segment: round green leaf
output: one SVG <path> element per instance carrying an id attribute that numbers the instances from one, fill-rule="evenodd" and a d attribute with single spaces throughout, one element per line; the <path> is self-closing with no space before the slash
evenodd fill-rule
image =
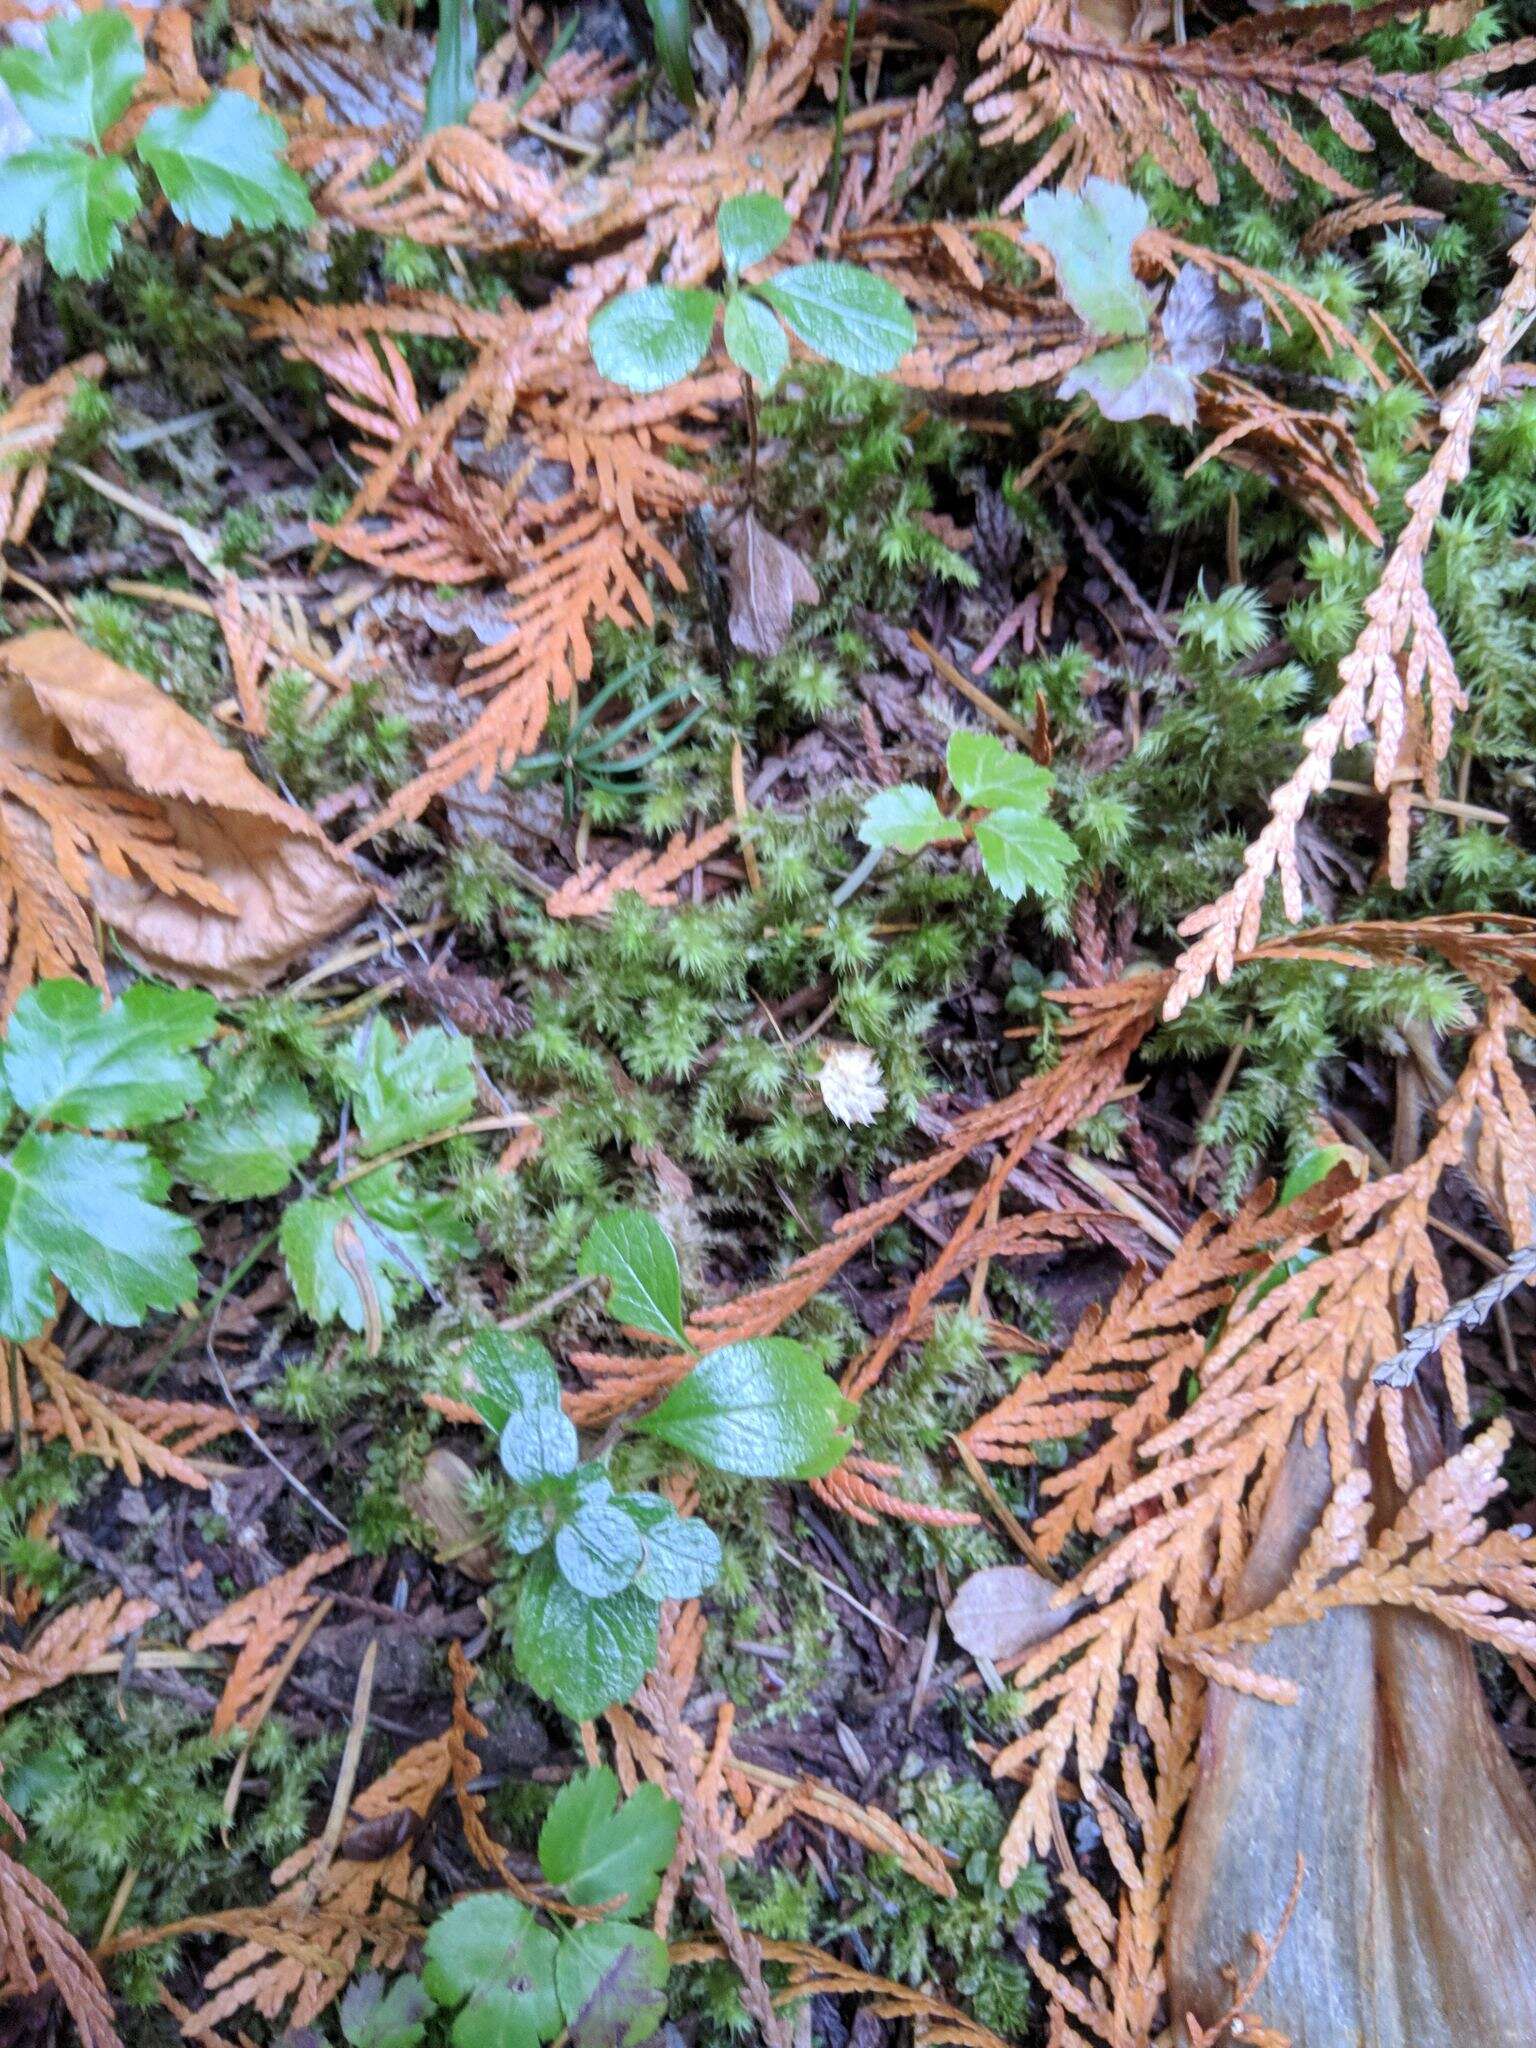
<path id="1" fill-rule="evenodd" d="M 527 1486 L 544 1479 L 561 1477 L 575 1470 L 578 1460 L 578 1442 L 576 1429 L 557 1402 L 553 1407 L 532 1403 L 509 1418 L 500 1435 L 499 1453 L 503 1469 L 513 1481 Z"/>
<path id="2" fill-rule="evenodd" d="M 862 374 L 878 374 L 893 370 L 917 340 L 912 316 L 901 294 L 885 280 L 855 266 L 842 263 L 814 262 L 785 269 L 757 288 L 807 345 L 840 366 Z"/>
<path id="3" fill-rule="evenodd" d="M 722 328 L 726 349 L 733 362 L 750 376 L 760 391 L 769 392 L 778 382 L 788 364 L 788 342 L 781 325 L 771 309 L 745 292 L 735 294 L 727 300 Z"/>
<path id="4" fill-rule="evenodd" d="M 720 1544 L 712 1529 L 697 1516 L 680 1517 L 670 1503 L 659 1495 L 634 1493 L 618 1496 L 616 1504 L 633 1520 L 644 1538 L 645 1556 L 635 1583 L 640 1589 L 658 1600 L 696 1598 L 709 1588 L 718 1576 L 721 1562 Z"/>
<path id="5" fill-rule="evenodd" d="M 848 1426 L 856 1412 L 803 1344 L 777 1337 L 740 1342 L 707 1354 L 639 1427 L 720 1470 L 751 1477 L 807 1479 L 824 1475 L 840 1463 L 853 1443 Z"/>
<path id="6" fill-rule="evenodd" d="M 558 1376 L 553 1358 L 540 1341 L 524 1333 L 487 1329 L 476 1332 L 458 1356 L 463 1396 L 498 1436 L 514 1415 L 521 1415 L 534 1408 L 559 1408 L 560 1396 Z"/>
<path id="7" fill-rule="evenodd" d="M 766 192 L 757 191 L 732 196 L 721 203 L 717 219 L 717 230 L 727 271 L 734 276 L 747 267 L 764 259 L 780 247 L 791 231 L 791 217 L 780 199 Z"/>
<path id="8" fill-rule="evenodd" d="M 560 2032 L 561 2020 L 555 1988 L 556 1937 L 538 1924 L 527 1907 L 502 1893 L 484 1893 L 466 1898 L 438 1917 L 426 1935 L 423 1986 L 436 2005 L 446 2010 L 459 2008 L 452 2030 L 453 2048 L 535 2048 Z"/>
<path id="9" fill-rule="evenodd" d="M 530 1555 L 542 1547 L 549 1535 L 549 1529 L 542 1511 L 537 1506 L 527 1504 L 512 1508 L 506 1517 L 503 1533 L 507 1547 L 517 1555 Z"/>
<path id="10" fill-rule="evenodd" d="M 628 1700 L 650 1670 L 657 1653 L 658 1605 L 632 1585 L 615 1594 L 593 1599 L 578 1592 L 563 1578 L 551 1552 L 536 1554 L 527 1570 L 519 1597 L 514 1636 L 514 1653 L 520 1673 L 533 1690 L 576 1721 L 591 1719 L 608 1707 Z"/>
<path id="11" fill-rule="evenodd" d="M 643 1784 L 620 1804 L 618 1783 L 611 1770 L 601 1767 L 576 1774 L 560 1791 L 551 1806 L 538 1838 L 538 1855 L 546 1880 L 561 1887 L 570 1904 L 605 1907 L 616 1916 L 638 1919 L 648 1911 L 657 1894 L 660 1878 L 677 1846 L 680 1808 L 653 1784 Z"/>
<path id="12" fill-rule="evenodd" d="M 284 1075 L 270 1082 L 255 1099 L 236 1108 L 205 1110 L 175 1132 L 173 1160 L 176 1176 L 214 1198 L 239 1201 L 269 1197 L 281 1191 L 291 1181 L 295 1168 L 312 1152 L 320 1137 L 320 1121 L 300 1080 Z"/>
<path id="13" fill-rule="evenodd" d="M 653 285 L 625 294 L 609 302 L 594 315 L 589 325 L 589 343 L 594 363 L 603 375 L 638 392 L 656 391 L 680 380 L 695 369 L 709 348 L 719 299 L 710 291 Z"/>
<path id="14" fill-rule="evenodd" d="M 595 1597 L 615 1593 L 634 1581 L 644 1555 L 642 1537 L 634 1522 L 616 1505 L 606 1502 L 581 1505 L 556 1531 L 554 1542 L 555 1557 L 565 1581 L 579 1592 Z"/>

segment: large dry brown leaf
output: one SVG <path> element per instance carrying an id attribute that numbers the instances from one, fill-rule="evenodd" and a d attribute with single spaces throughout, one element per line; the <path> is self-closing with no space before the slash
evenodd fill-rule
<path id="1" fill-rule="evenodd" d="M 1530 2048 L 1536 2025 L 1536 1810 L 1486 1708 L 1469 1645 L 1435 1623 L 1402 1608 L 1344 1609 L 1279 1633 L 1244 1657 L 1258 1673 L 1299 1686 L 1299 1703 L 1282 1707 L 1214 1683 L 1208 1697 L 1197 1784 L 1183 1827 L 1167 1934 L 1170 2004 L 1181 2048 L 1188 2015 L 1207 2027 L 1230 2009 L 1230 1968 L 1247 1969 L 1252 1933 L 1271 1934 L 1280 1920 L 1301 1854 L 1305 1867 L 1298 1908 L 1268 1973 L 1250 2001 L 1255 2016 L 1302 2048 Z M 1326 1448 L 1296 1440 L 1267 1509 L 1233 1611 L 1265 1606 L 1285 1585 L 1330 1493 Z M 1439 1461 L 1422 1406 L 1411 1434 L 1420 1471 Z M 1391 1491 L 1383 1473 L 1377 1499 Z"/>
<path id="2" fill-rule="evenodd" d="M 1080 1611 L 1081 1603 L 1053 1605 L 1058 1586 L 1028 1564 L 984 1568 L 968 1576 L 946 1610 L 950 1629 L 960 1646 L 996 1665 L 1008 1661 L 1061 1629 Z"/>
<path id="3" fill-rule="evenodd" d="M 0 749 L 61 763 L 87 783 L 151 800 L 184 870 L 196 880 L 195 893 L 164 889 L 129 861 L 102 859 L 100 846 L 83 855 L 84 894 L 134 959 L 151 971 L 231 996 L 264 986 L 317 943 L 354 919 L 370 900 L 367 886 L 306 815 L 271 792 L 244 763 L 148 680 L 108 660 L 70 633 L 49 629 L 10 642 L 0 657 Z M 27 809 L 11 808 L 4 819 L 10 835 L 34 859 L 50 865 L 57 851 L 43 822 Z"/>
<path id="4" fill-rule="evenodd" d="M 788 635 L 795 603 L 815 604 L 819 598 L 819 588 L 801 556 L 786 543 L 766 530 L 751 511 L 745 511 L 736 527 L 727 578 L 730 594 L 729 633 L 737 650 L 767 658 L 779 653 Z"/>

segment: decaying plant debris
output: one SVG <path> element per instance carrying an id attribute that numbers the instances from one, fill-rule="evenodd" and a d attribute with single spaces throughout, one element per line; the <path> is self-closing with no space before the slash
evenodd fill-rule
<path id="1" fill-rule="evenodd" d="M 1536 699 L 1535 37 L 1462 1 L 1251 12 L 1057 0 L 933 11 L 798 3 L 651 8 L 317 9 L 137 14 L 88 82 L 54 75 L 40 8 L 5 5 L 1 178 L 102 181 L 166 132 L 264 137 L 268 182 L 156 163 L 70 274 L 66 218 L 0 248 L 0 1790 L 0 2036 L 19 2043 L 698 2044 L 1112 2048 L 1517 2048 L 1535 2038 L 1533 1238 L 1536 1234 Z M 862 377 L 773 305 L 773 275 L 834 265 L 903 302 L 896 369 Z M 604 376 L 588 337 L 605 306 L 701 303 L 706 336 L 677 375 Z M 727 218 L 748 196 L 775 226 L 745 261 L 781 360 L 740 354 Z M 545 1612 L 617 1679 L 574 1705 L 526 1616 Z"/>

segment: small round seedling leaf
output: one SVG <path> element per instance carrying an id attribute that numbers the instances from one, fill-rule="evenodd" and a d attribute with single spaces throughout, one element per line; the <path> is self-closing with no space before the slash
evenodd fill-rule
<path id="1" fill-rule="evenodd" d="M 678 381 L 696 369 L 710 345 L 719 300 L 713 292 L 654 285 L 621 295 L 600 309 L 589 323 L 589 343 L 594 363 L 603 375 L 638 392 L 656 391 Z"/>
<path id="2" fill-rule="evenodd" d="M 631 1493 L 618 1496 L 616 1503 L 632 1519 L 644 1537 L 644 1559 L 635 1582 L 640 1589 L 658 1600 L 696 1598 L 709 1588 L 718 1576 L 721 1560 L 720 1544 L 712 1529 L 697 1516 L 680 1517 L 670 1503 L 659 1495 Z"/>
<path id="3" fill-rule="evenodd" d="M 758 191 L 733 196 L 722 202 L 716 221 L 723 259 L 728 272 L 734 277 L 744 269 L 764 259 L 781 246 L 791 231 L 791 217 L 780 199 L 766 192 Z"/>
<path id="4" fill-rule="evenodd" d="M 723 333 L 726 350 L 732 361 L 748 375 L 761 393 L 772 390 L 784 373 L 789 357 L 788 342 L 779 320 L 767 306 L 748 293 L 738 292 L 727 300 L 723 324 Z"/>
<path id="5" fill-rule="evenodd" d="M 851 264 L 814 262 L 788 268 L 756 287 L 808 347 L 842 367 L 868 376 L 889 372 L 915 346 L 916 333 L 911 314 L 901 294 L 887 281 Z"/>
<path id="6" fill-rule="evenodd" d="M 437 1919 L 425 1937 L 424 1987 L 438 2008 L 458 2011 L 450 2033 L 455 2048 L 537 2048 L 560 2032 L 561 2018 L 555 1986 L 556 1938 L 539 1924 L 526 1906 L 502 1893 L 485 1893 L 462 1900 Z"/>
<path id="7" fill-rule="evenodd" d="M 583 1504 L 557 1529 L 554 1540 L 555 1556 L 564 1579 L 579 1592 L 595 1597 L 615 1593 L 634 1581 L 644 1558 L 643 1539 L 634 1522 L 617 1505 L 607 1502 Z"/>

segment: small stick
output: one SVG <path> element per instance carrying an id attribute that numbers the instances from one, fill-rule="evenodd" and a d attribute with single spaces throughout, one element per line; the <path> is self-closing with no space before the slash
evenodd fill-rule
<path id="1" fill-rule="evenodd" d="M 350 1726 L 328 1819 L 298 1909 L 300 1917 L 309 1911 L 339 1847 L 358 1774 L 367 1726 L 377 1659 L 379 1639 L 376 1635 L 369 1642 L 359 1671 Z"/>

